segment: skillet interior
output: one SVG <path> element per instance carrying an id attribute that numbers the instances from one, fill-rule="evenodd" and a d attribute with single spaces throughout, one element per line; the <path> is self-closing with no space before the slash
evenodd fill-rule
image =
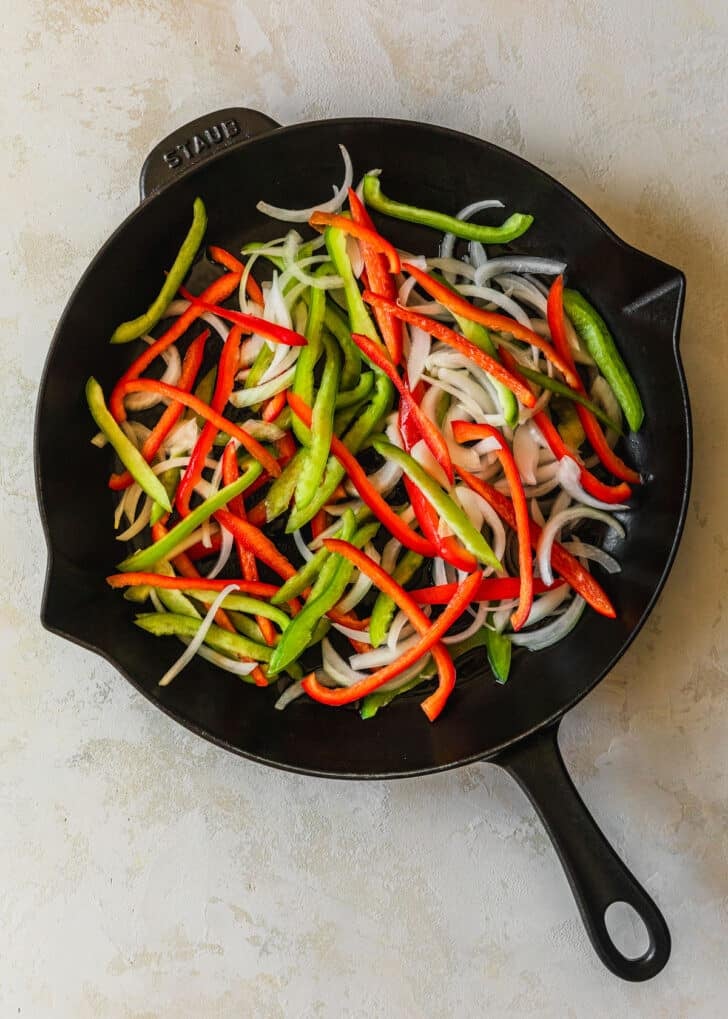
<path id="1" fill-rule="evenodd" d="M 49 546 L 49 569 L 42 615 L 45 626 L 106 656 L 144 694 L 183 724 L 236 752 L 283 768 L 342 777 L 398 776 L 441 769 L 485 757 L 563 713 L 605 674 L 639 629 L 663 583 L 675 551 L 686 507 L 690 461 L 689 412 L 676 341 L 685 284 L 680 272 L 622 243 L 577 199 L 556 182 L 521 159 L 487 143 L 436 127 L 396 121 L 340 120 L 280 129 L 212 158 L 141 205 L 108 241 L 78 286 L 59 325 L 39 393 L 36 435 L 36 467 L 39 498 Z M 650 478 L 624 517 L 628 538 L 611 546 L 624 568 L 614 577 L 599 576 L 618 609 L 618 621 L 609 622 L 588 611 L 575 631 L 557 647 L 537 654 L 518 653 L 510 682 L 503 688 L 493 682 L 479 652 L 461 661 L 460 682 L 443 717 L 431 726 L 410 697 L 403 697 L 368 722 L 352 711 L 335 711 L 301 700 L 282 713 L 273 711 L 274 691 L 258 692 L 199 661 L 162 692 L 156 681 L 179 650 L 175 642 L 152 639 L 133 626 L 134 607 L 106 587 L 102 578 L 121 557 L 112 530 L 112 498 L 106 486 L 109 459 L 89 444 L 92 427 L 83 397 L 85 379 L 94 373 L 107 391 L 133 355 L 129 347 L 111 347 L 106 340 L 117 323 L 146 306 L 158 287 L 160 267 L 168 264 L 177 237 L 185 230 L 194 195 L 203 196 L 210 216 L 207 239 L 235 250 L 244 242 L 282 232 L 254 209 L 258 198 L 299 207 L 321 199 L 342 174 L 337 143 L 346 143 L 358 172 L 377 165 L 384 169 L 387 194 L 453 212 L 470 200 L 486 195 L 501 197 L 509 209 L 533 212 L 537 222 L 513 247 L 518 251 L 565 259 L 571 281 L 598 306 L 611 328 L 644 396 L 646 425 L 630 442 L 629 457 Z M 439 238 L 433 232 L 388 219 L 387 233 L 406 249 L 434 253 Z"/>

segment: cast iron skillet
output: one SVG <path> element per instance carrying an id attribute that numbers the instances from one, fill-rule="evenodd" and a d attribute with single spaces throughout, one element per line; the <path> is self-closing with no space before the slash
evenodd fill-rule
<path id="1" fill-rule="evenodd" d="M 657 907 L 618 858 L 597 827 L 567 774 L 556 742 L 559 721 L 616 663 L 645 621 L 667 577 L 678 543 L 688 502 L 691 457 L 689 404 L 677 346 L 686 283 L 681 272 L 623 243 L 568 190 L 526 161 L 489 143 L 437 127 L 410 122 L 367 119 L 334 120 L 283 127 L 257 112 L 233 109 L 202 118 L 170 135 L 147 159 L 141 175 L 141 204 L 108 240 L 80 281 L 57 328 L 41 383 L 36 422 L 36 479 L 49 556 L 41 620 L 49 630 L 104 656 L 148 698 L 182 724 L 223 747 L 265 764 L 312 775 L 346 778 L 390 778 L 424 774 L 488 759 L 506 769 L 528 794 L 555 844 L 596 952 L 608 968 L 626 980 L 645 980 L 660 972 L 670 954 L 670 933 Z M 107 340 L 116 324 L 148 305 L 188 223 L 193 197 L 202 195 L 209 211 L 208 238 L 236 251 L 244 241 L 281 234 L 280 224 L 268 223 L 254 208 L 260 198 L 297 208 L 321 200 L 342 175 L 338 142 L 347 145 L 357 169 L 384 167 L 387 192 L 416 204 L 451 211 L 483 195 L 502 197 L 510 210 L 531 211 L 537 219 L 516 250 L 565 259 L 571 279 L 599 307 L 616 336 L 643 394 L 646 425 L 629 443 L 629 457 L 651 480 L 637 492 L 626 520 L 627 538 L 613 547 L 623 567 L 621 574 L 600 578 L 618 609 L 618 621 L 607 621 L 589 610 L 567 640 L 541 654 L 518 653 L 510 682 L 502 688 L 493 682 L 479 652 L 462 661 L 458 686 L 442 719 L 431 725 L 412 698 L 403 697 L 366 723 L 353 711 L 327 709 L 303 699 L 281 713 L 273 710 L 274 693 L 254 690 L 200 661 L 173 685 L 161 691 L 156 682 L 177 652 L 172 642 L 152 639 L 132 625 L 133 607 L 105 585 L 104 577 L 121 556 L 113 535 L 107 457 L 89 444 L 92 427 L 83 397 L 84 382 L 92 372 L 107 390 L 131 358 L 130 348 L 109 346 Z M 640 958 L 626 959 L 610 940 L 603 915 L 614 901 L 626 901 L 641 915 L 649 933 L 649 948 Z M 438 239 L 431 231 L 389 220 L 386 229 L 404 248 L 434 252 Z"/>

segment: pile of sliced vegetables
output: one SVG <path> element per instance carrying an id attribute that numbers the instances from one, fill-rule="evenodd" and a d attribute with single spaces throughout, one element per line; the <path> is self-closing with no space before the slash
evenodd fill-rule
<path id="1" fill-rule="evenodd" d="M 293 229 L 274 241 L 246 245 L 238 257 L 216 246 L 207 252 L 219 275 L 198 294 L 183 286 L 202 247 L 206 224 L 205 205 L 196 199 L 191 227 L 149 311 L 115 329 L 112 343 L 138 342 L 140 350 L 106 398 L 95 378 L 85 388 L 100 447 L 110 443 L 119 459 L 108 485 L 116 493 L 115 528 L 132 549 L 107 582 L 144 608 L 135 622 L 152 635 L 177 637 L 187 648 L 159 681 L 166 686 L 196 654 L 257 686 L 277 686 L 279 709 L 302 695 L 331 706 L 357 703 L 365 719 L 403 692 L 437 679 L 420 706 L 431 721 L 439 715 L 455 685 L 457 657 L 481 646 L 498 683 L 507 682 L 513 645 L 537 652 L 564 638 L 588 606 L 609 618 L 616 612 L 589 565 L 614 573 L 620 566 L 593 538 L 606 530 L 625 535 L 615 513 L 624 509 L 640 477 L 614 450 L 625 425 L 637 431 L 644 417 L 640 397 L 603 319 L 579 292 L 564 288 L 565 263 L 502 250 L 529 229 L 533 217 L 514 212 L 499 226 L 476 224 L 471 217 L 503 204 L 493 199 L 475 202 L 453 216 L 400 203 L 383 195 L 378 170 L 366 174 L 355 192 L 350 156 L 342 146 L 346 178 L 332 200 L 307 210 L 284 210 L 260 202 L 259 209 L 275 219 L 314 227 L 307 239 Z M 379 229 L 388 216 L 443 232 L 436 257 L 399 251 Z"/>

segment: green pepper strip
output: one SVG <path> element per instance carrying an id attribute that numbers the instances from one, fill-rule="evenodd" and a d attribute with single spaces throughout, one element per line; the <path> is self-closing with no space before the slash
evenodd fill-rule
<path id="1" fill-rule="evenodd" d="M 173 500 L 181 475 L 181 469 L 171 469 L 164 472 L 158 476 L 163 485 L 171 503 Z M 157 502 L 153 502 L 150 520 L 151 525 L 155 524 L 165 515 L 166 511 L 164 507 Z"/>
<path id="2" fill-rule="evenodd" d="M 609 428 L 615 430 L 618 434 L 624 435 L 620 425 L 612 419 L 596 404 L 580 393 L 574 390 L 562 381 L 530 368 L 518 362 L 518 370 L 523 376 L 558 395 L 566 398 L 574 403 L 578 403 L 586 408 L 605 425 Z"/>
<path id="3" fill-rule="evenodd" d="M 374 393 L 370 403 L 353 424 L 342 441 L 352 453 L 356 453 L 368 437 L 378 428 L 390 409 L 393 390 L 391 383 L 383 374 L 377 373 L 375 383 Z M 330 456 L 328 461 L 324 478 L 317 496 L 303 510 L 295 506 L 289 517 L 286 527 L 288 533 L 298 529 L 306 523 L 328 502 L 337 486 L 341 483 L 345 475 L 345 470 L 334 456 Z"/>
<path id="4" fill-rule="evenodd" d="M 386 197 L 381 191 L 379 178 L 368 174 L 364 177 L 363 192 L 364 200 L 367 205 L 379 212 L 390 217 L 427 226 L 439 231 L 451 233 L 460 238 L 485 244 L 506 244 L 516 239 L 526 232 L 534 221 L 532 216 L 514 212 L 500 227 L 484 226 L 461 220 L 447 214 L 403 204 Z"/>
<path id="5" fill-rule="evenodd" d="M 256 661 L 269 662 L 275 650 L 267 645 L 258 643 L 242 635 L 225 630 L 213 623 L 209 629 L 204 642 L 220 652 L 236 656 L 240 655 Z M 135 622 L 139 627 L 156 636 L 177 636 L 193 638 L 199 628 L 201 621 L 190 616 L 171 613 L 148 613 L 137 616 Z"/>
<path id="6" fill-rule="evenodd" d="M 243 594 L 231 593 L 224 600 L 221 606 L 224 610 L 228 610 L 245 613 L 257 616 L 262 616 L 271 620 L 282 630 L 286 628 L 290 622 L 290 618 L 285 612 L 265 601 Z M 194 580 L 191 580 L 191 587 L 185 591 L 187 595 L 207 605 L 211 605 L 216 596 L 216 592 L 194 589 Z"/>
<path id="7" fill-rule="evenodd" d="M 365 720 L 374 717 L 379 709 L 387 706 L 397 697 L 415 688 L 430 679 L 432 675 L 427 675 L 428 667 L 424 666 L 417 674 L 397 689 L 386 691 L 375 691 L 362 699 L 360 711 L 360 717 Z"/>
<path id="8" fill-rule="evenodd" d="M 602 374 L 612 389 L 624 413 L 631 430 L 638 431 L 644 419 L 644 410 L 638 390 L 618 350 L 605 322 L 596 310 L 576 291 L 566 288 L 563 293 L 564 310 L 573 324 L 580 338 Z"/>
<path id="9" fill-rule="evenodd" d="M 255 388 L 273 360 L 274 354 L 273 350 L 265 343 L 260 349 L 246 378 L 243 388 L 248 389 Z M 307 349 L 304 346 L 303 350 Z"/>
<path id="10" fill-rule="evenodd" d="M 204 204 L 200 198 L 195 198 L 193 205 L 193 216 L 192 223 L 158 295 L 145 313 L 132 320 L 124 322 L 118 326 L 112 335 L 111 342 L 115 344 L 130 342 L 150 332 L 160 321 L 189 270 L 202 241 L 207 223 L 207 216 Z"/>
<path id="11" fill-rule="evenodd" d="M 325 232 L 326 245 L 337 273 L 342 277 L 344 293 L 350 321 L 346 324 L 350 342 L 350 332 L 363 333 L 375 342 L 382 343 L 378 333 L 364 301 L 347 253 L 347 236 L 342 230 L 330 227 Z M 345 378 L 344 383 L 345 388 L 350 388 L 358 379 L 360 361 L 357 348 L 357 371 L 356 378 Z M 343 338 L 335 333 L 340 343 Z M 355 354 L 352 349 L 352 359 Z"/>
<path id="12" fill-rule="evenodd" d="M 96 378 L 90 377 L 86 385 L 85 392 L 89 410 L 96 424 L 114 449 L 121 461 L 144 492 L 167 511 L 171 511 L 171 505 L 164 486 L 139 451 L 124 433 L 107 408 L 102 389 Z"/>
<path id="13" fill-rule="evenodd" d="M 322 351 L 322 334 L 326 301 L 326 291 L 312 287 L 308 303 L 308 315 L 304 334 L 308 344 L 300 351 L 296 364 L 292 391 L 301 396 L 309 407 L 313 404 L 314 382 L 314 370 Z M 311 442 L 310 430 L 294 415 L 292 423 L 294 433 L 300 444 L 308 446 Z"/>
<path id="14" fill-rule="evenodd" d="M 374 373 L 369 371 L 362 374 L 359 381 L 355 387 L 347 390 L 342 390 L 337 394 L 335 406 L 337 410 L 345 409 L 363 402 L 369 395 L 372 389 L 374 382 Z"/>
<path id="15" fill-rule="evenodd" d="M 397 463 L 414 484 L 418 487 L 468 551 L 483 563 L 499 571 L 504 568 L 483 536 L 474 526 L 466 514 L 417 461 L 404 451 L 385 440 L 376 437 L 372 444 L 380 455 Z"/>
<path id="16" fill-rule="evenodd" d="M 119 565 L 119 569 L 124 572 L 137 571 L 145 571 L 159 561 L 166 559 L 180 541 L 190 534 L 208 518 L 227 504 L 231 499 L 245 491 L 260 475 L 263 469 L 257 461 L 249 461 L 247 469 L 235 482 L 221 489 L 198 506 L 186 517 L 169 530 L 165 536 L 155 543 L 132 554 Z"/>
<path id="17" fill-rule="evenodd" d="M 334 422 L 336 396 L 338 391 L 341 369 L 341 356 L 338 344 L 328 336 L 324 338 L 325 360 L 321 382 L 313 404 L 310 434 L 311 438 L 310 446 L 304 450 L 301 469 L 296 486 L 295 497 L 295 504 L 304 509 L 316 495 L 323 479 L 330 453 Z"/>
<path id="18" fill-rule="evenodd" d="M 511 640 L 505 635 L 490 629 L 486 629 L 486 647 L 489 664 L 498 683 L 503 684 L 507 682 L 510 670 L 512 647 Z"/>
<path id="19" fill-rule="evenodd" d="M 380 646 L 387 634 L 396 609 L 396 604 L 393 599 L 388 596 L 383 592 L 379 592 L 371 613 L 369 629 L 370 642 L 375 648 Z M 397 564 L 392 575 L 394 580 L 403 586 L 410 581 L 423 561 L 423 557 L 414 551 L 407 549 Z"/>
<path id="20" fill-rule="evenodd" d="M 287 510 L 291 503 L 303 464 L 303 449 L 299 449 L 284 468 L 279 476 L 271 485 L 265 497 L 266 518 L 267 522 L 271 522 Z"/>
<path id="21" fill-rule="evenodd" d="M 301 610 L 287 626 L 273 652 L 270 662 L 269 675 L 275 675 L 300 656 L 308 645 L 315 627 L 319 621 L 341 598 L 348 584 L 353 567 L 351 563 L 339 556 L 332 556 L 324 564 L 305 604 Z M 356 520 L 353 512 L 347 510 L 342 518 L 341 534 L 344 540 L 350 540 L 356 528 Z"/>
<path id="22" fill-rule="evenodd" d="M 460 331 L 467 339 L 494 359 L 500 361 L 497 350 L 486 327 L 481 324 L 452 313 Z M 497 392 L 503 415 L 508 425 L 513 428 L 518 424 L 519 416 L 518 402 L 511 390 L 498 380 L 489 376 L 490 383 Z M 443 285 L 454 293 L 458 292 L 440 273 L 433 272 L 432 275 Z"/>
<path id="23" fill-rule="evenodd" d="M 271 598 L 271 605 L 281 605 L 298 596 L 313 583 L 331 554 L 324 546 L 317 550 L 313 557 L 298 570 L 296 574 L 289 578 Z M 379 522 L 373 522 L 360 527 L 350 542 L 360 549 L 376 536 L 380 526 Z M 333 536 L 340 538 L 342 533 L 341 528 Z"/>

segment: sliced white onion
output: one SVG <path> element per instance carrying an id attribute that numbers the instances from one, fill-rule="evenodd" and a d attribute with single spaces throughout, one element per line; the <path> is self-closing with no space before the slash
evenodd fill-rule
<path id="1" fill-rule="evenodd" d="M 539 449 L 533 434 L 528 425 L 521 425 L 515 429 L 513 441 L 513 453 L 521 478 L 526 485 L 537 485 L 535 471 L 538 461 Z"/>
<path id="2" fill-rule="evenodd" d="M 408 650 L 415 646 L 421 639 L 420 634 L 415 634 L 403 640 L 393 649 L 386 645 L 368 652 L 352 655 L 350 659 L 350 667 L 355 670 L 363 670 L 376 669 L 392 663 Z"/>
<path id="3" fill-rule="evenodd" d="M 213 567 L 207 575 L 207 579 L 212 579 L 218 576 L 227 564 L 229 560 L 233 547 L 233 535 L 226 527 L 221 527 L 221 543 L 217 559 Z"/>
<path id="4" fill-rule="evenodd" d="M 531 320 L 518 303 L 501 292 L 491 288 L 469 284 L 460 284 L 455 288 L 464 296 L 477 298 L 496 305 L 525 327 L 530 328 Z"/>
<path id="5" fill-rule="evenodd" d="M 478 607 L 474 614 L 472 623 L 466 629 L 454 634 L 447 635 L 442 638 L 442 643 L 447 644 L 452 644 L 457 643 L 466 639 L 478 632 L 485 624 L 489 608 L 489 602 L 482 602 Z"/>
<path id="6" fill-rule="evenodd" d="M 365 673 L 356 670 L 339 655 L 327 637 L 322 640 L 322 658 L 324 671 L 335 681 L 344 686 L 350 686 L 365 678 Z M 360 633 L 358 639 L 362 638 Z"/>
<path id="7" fill-rule="evenodd" d="M 307 562 L 308 562 L 312 559 L 314 554 L 309 548 L 304 539 L 300 529 L 298 529 L 292 532 L 292 536 L 297 549 L 302 558 Z"/>
<path id="8" fill-rule="evenodd" d="M 486 209 L 495 208 L 504 208 L 503 203 L 498 200 L 492 199 L 487 199 L 471 203 L 464 207 L 456 214 L 456 218 L 465 222 L 478 212 Z M 440 245 L 440 253 L 443 258 L 451 258 L 455 243 L 457 239 L 455 235 L 451 233 L 445 233 Z"/>
<path id="9" fill-rule="evenodd" d="M 290 222 L 306 223 L 315 211 L 330 212 L 337 212 L 343 205 L 353 181 L 353 167 L 348 151 L 343 145 L 339 145 L 344 162 L 345 172 L 341 186 L 336 190 L 333 198 L 305 209 L 293 209 L 278 207 L 263 201 L 258 202 L 256 206 L 258 211 L 274 219 Z"/>
<path id="10" fill-rule="evenodd" d="M 248 662 L 238 661 L 230 658 L 203 644 L 197 650 L 197 655 L 227 672 L 240 676 L 246 676 L 253 672 L 257 665 L 256 661 Z M 179 638 L 184 644 L 189 644 L 188 638 Z"/>
<path id="11" fill-rule="evenodd" d="M 610 574 L 621 572 L 621 566 L 615 558 L 600 548 L 591 544 L 583 542 L 577 538 L 573 538 L 569 541 L 563 543 L 563 547 L 573 555 L 578 557 L 596 562 Z"/>
<path id="12" fill-rule="evenodd" d="M 543 527 L 546 521 L 537 499 L 536 498 L 532 498 L 530 503 L 531 517 L 539 526 Z"/>
<path id="13" fill-rule="evenodd" d="M 542 650 L 556 643 L 565 637 L 577 624 L 584 610 L 586 603 L 584 599 L 577 595 L 567 610 L 554 621 L 539 629 L 529 633 L 521 632 L 512 635 L 511 640 L 514 645 L 523 646 L 532 651 Z"/>
<path id="14" fill-rule="evenodd" d="M 230 396 L 229 401 L 232 405 L 239 408 L 249 406 L 266 400 L 289 387 L 293 380 L 296 369 L 294 365 L 276 378 L 264 384 L 248 388 L 243 388 L 233 391 Z"/>
<path id="15" fill-rule="evenodd" d="M 281 276 L 280 282 L 281 288 L 285 289 L 289 281 L 293 278 L 310 287 L 323 290 L 343 287 L 343 279 L 338 275 L 315 276 L 305 272 L 306 268 L 323 264 L 329 261 L 328 253 L 321 255 L 312 255 L 303 259 L 299 259 L 294 256 L 293 260 L 286 264 L 285 270 Z"/>
<path id="16" fill-rule="evenodd" d="M 148 496 L 145 500 L 141 511 L 136 518 L 125 531 L 116 536 L 116 540 L 121 541 L 126 541 L 130 540 L 142 531 L 146 527 L 150 519 L 153 502 Z"/>
<path id="17" fill-rule="evenodd" d="M 181 374 L 181 360 L 177 348 L 174 344 L 163 351 L 161 355 L 166 365 L 165 371 L 159 380 L 169 385 L 176 385 Z M 153 407 L 163 399 L 158 393 L 150 392 L 129 393 L 124 399 L 124 404 L 128 411 L 137 412 Z M 150 345 L 156 341 L 150 336 L 145 336 L 143 341 Z"/>
<path id="18" fill-rule="evenodd" d="M 469 256 L 471 264 L 477 269 L 485 265 L 488 260 L 487 251 L 482 243 L 475 241 L 470 241 L 468 248 Z"/>
<path id="19" fill-rule="evenodd" d="M 451 486 L 444 471 L 430 450 L 430 449 L 423 438 L 412 446 L 410 454 L 444 490 L 449 490 Z"/>
<path id="20" fill-rule="evenodd" d="M 239 586 L 233 583 L 226 586 L 218 595 L 213 602 L 205 616 L 202 620 L 197 631 L 184 652 L 159 680 L 159 686 L 167 686 L 192 659 L 202 645 L 217 612 L 225 598 L 232 592 L 239 590 Z"/>
<path id="21" fill-rule="evenodd" d="M 590 392 L 591 399 L 604 410 L 607 415 L 616 423 L 620 424 L 622 420 L 622 413 L 621 408 L 611 388 L 607 382 L 601 375 L 597 375 L 592 384 Z M 615 446 L 619 434 L 613 429 L 607 428 L 606 439 L 611 448 Z"/>
<path id="22" fill-rule="evenodd" d="M 241 369 L 252 365 L 259 353 L 265 341 L 259 334 L 255 334 L 247 338 L 241 343 L 239 365 Z"/>
<path id="23" fill-rule="evenodd" d="M 372 587 L 372 581 L 364 572 L 359 572 L 357 578 L 346 596 L 337 603 L 336 610 L 346 614 L 357 607 Z M 375 562 L 379 563 L 379 553 L 371 543 L 366 546 L 365 551 Z"/>
<path id="24" fill-rule="evenodd" d="M 427 267 L 431 268 L 440 269 L 451 282 L 458 276 L 474 281 L 475 272 L 475 268 L 466 263 L 461 260 L 450 257 L 427 258 Z"/>
<path id="25" fill-rule="evenodd" d="M 165 439 L 162 447 L 168 456 L 178 455 L 191 452 L 196 444 L 199 437 L 199 427 L 195 416 L 178 422 Z"/>
<path id="26" fill-rule="evenodd" d="M 491 534 L 490 544 L 497 559 L 502 562 L 506 547 L 506 534 L 504 526 L 499 516 L 486 500 L 476 492 L 463 485 L 456 487 L 457 497 L 463 509 L 468 515 L 472 522 L 480 531 L 485 523 L 490 528 Z M 484 573 L 492 572 L 489 567 Z"/>
<path id="27" fill-rule="evenodd" d="M 410 389 L 414 389 L 422 376 L 426 361 L 429 356 L 431 348 L 431 336 L 424 330 L 416 326 L 411 326 L 409 330 L 410 340 L 410 349 L 407 364 L 407 378 Z"/>
<path id="28" fill-rule="evenodd" d="M 498 284 L 507 296 L 529 305 L 545 317 L 547 313 L 547 301 L 542 292 L 526 279 L 515 275 L 506 274 L 495 278 Z M 534 321 L 532 317 L 532 330 Z"/>
<path id="29" fill-rule="evenodd" d="M 401 638 L 409 637 L 414 633 L 413 628 L 406 613 L 400 610 L 395 615 L 391 623 L 387 639 L 387 646 L 392 651 L 396 650 L 398 644 Z"/>
<path id="30" fill-rule="evenodd" d="M 571 594 L 571 590 L 567 584 L 563 584 L 553 590 L 549 591 L 534 599 L 531 610 L 524 626 L 527 627 L 533 625 L 552 614 Z"/>
<path id="31" fill-rule="evenodd" d="M 621 524 L 609 514 L 601 510 L 583 506 L 574 506 L 558 514 L 547 522 L 540 535 L 536 550 L 540 576 L 547 585 L 552 584 L 554 579 L 551 564 L 551 552 L 556 534 L 568 523 L 578 519 L 585 518 L 597 520 L 603 522 L 616 532 L 620 538 L 624 538 L 625 532 Z"/>
<path id="32" fill-rule="evenodd" d="M 476 285 L 481 286 L 488 280 L 503 273 L 531 273 L 549 275 L 558 275 L 566 270 L 566 263 L 539 257 L 513 256 L 504 256 L 491 259 L 477 270 L 474 277 Z"/>
<path id="33" fill-rule="evenodd" d="M 626 504 L 612 504 L 594 498 L 585 491 L 580 482 L 580 466 L 570 457 L 564 457 L 559 461 L 558 480 L 564 490 L 576 501 L 584 505 L 613 512 L 629 508 Z"/>
<path id="34" fill-rule="evenodd" d="M 296 681 L 286 688 L 273 705 L 276 710 L 283 710 L 292 702 L 302 696 L 305 692 L 303 688 L 302 681 Z"/>

